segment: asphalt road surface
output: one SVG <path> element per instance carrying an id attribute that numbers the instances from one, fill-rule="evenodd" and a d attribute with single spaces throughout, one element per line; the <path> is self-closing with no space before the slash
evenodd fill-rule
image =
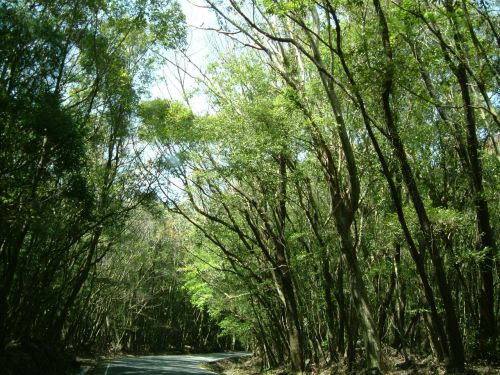
<path id="1" fill-rule="evenodd" d="M 201 367 L 202 363 L 210 362 L 229 358 L 240 357 L 250 355 L 247 353 L 216 353 L 212 354 L 188 355 L 169 355 L 153 356 L 127 357 L 116 359 L 103 363 L 95 368 L 82 371 L 82 374 L 89 375 L 137 375 L 141 374 L 152 375 L 174 374 L 183 375 L 189 374 L 206 375 L 215 373 Z"/>

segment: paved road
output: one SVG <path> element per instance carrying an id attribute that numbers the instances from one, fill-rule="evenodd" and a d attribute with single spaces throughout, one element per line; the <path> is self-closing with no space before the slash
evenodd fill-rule
<path id="1" fill-rule="evenodd" d="M 86 371 L 85 375 L 137 375 L 141 374 L 150 375 L 176 374 L 181 375 L 191 374 L 202 375 L 214 374 L 215 373 L 200 367 L 202 363 L 210 362 L 228 358 L 239 357 L 248 355 L 248 353 L 215 353 L 213 354 L 187 355 L 173 355 L 151 356 L 128 357 L 112 360 L 102 364 L 96 368 Z"/>

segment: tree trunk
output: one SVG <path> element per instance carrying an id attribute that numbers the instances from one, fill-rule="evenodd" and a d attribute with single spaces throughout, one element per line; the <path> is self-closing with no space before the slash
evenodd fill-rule
<path id="1" fill-rule="evenodd" d="M 478 145 L 475 115 L 469 91 L 467 75 L 466 69 L 464 63 L 460 62 L 455 72 L 460 85 L 467 127 L 467 151 L 469 162 L 468 176 L 473 192 L 473 198 L 476 214 L 477 229 L 479 234 L 479 240 L 477 246 L 478 250 L 484 252 L 479 265 L 481 280 L 481 285 L 479 297 L 479 342 L 480 346 L 479 351 L 485 355 L 495 352 L 497 336 L 494 308 L 494 303 L 495 297 L 494 292 L 493 277 L 494 259 L 496 255 L 496 245 L 490 221 L 490 215 L 483 185 L 482 167 L 478 152 Z"/>
<path id="2" fill-rule="evenodd" d="M 292 370 L 298 373 L 303 372 L 305 368 L 304 353 L 304 340 L 299 310 L 291 271 L 289 267 L 286 249 L 285 224 L 287 217 L 286 207 L 287 187 L 287 178 L 286 155 L 280 154 L 278 158 L 280 178 L 279 205 L 277 214 L 278 220 L 278 237 L 275 241 L 276 259 L 277 267 L 274 272 L 279 282 L 279 286 L 283 295 L 286 312 Z"/>
<path id="3" fill-rule="evenodd" d="M 387 317 L 387 312 L 390 306 L 396 285 L 396 272 L 395 267 L 393 267 L 390 278 L 389 290 L 385 292 L 385 297 L 380 308 L 380 311 L 378 323 L 378 328 L 379 340 L 381 341 L 385 334 L 385 329 Z M 401 248 L 400 244 L 395 244 L 395 257 L 399 256 Z"/>
<path id="4" fill-rule="evenodd" d="M 381 360 L 380 355 L 380 345 L 378 332 L 372 315 L 367 292 L 365 287 L 359 267 L 355 250 L 350 231 L 340 231 L 341 239 L 341 247 L 342 253 L 348 265 L 352 280 L 352 293 L 356 309 L 360 320 L 363 325 L 363 333 L 366 351 L 366 368 L 379 372 Z"/>
<path id="5" fill-rule="evenodd" d="M 395 123 L 390 102 L 393 86 L 393 59 L 388 26 L 379 0 L 372 0 L 378 16 L 383 48 L 387 61 L 383 83 L 382 102 L 386 125 L 389 133 L 390 140 L 392 144 L 397 158 L 401 166 L 402 176 L 411 199 L 418 218 L 423 239 L 422 245 L 429 251 L 434 268 L 437 281 L 445 312 L 446 331 L 450 357 L 449 368 L 462 371 L 464 367 L 464 351 L 458 321 L 453 302 L 450 288 L 448 284 L 442 258 L 434 238 L 432 227 L 414 177 Z"/>
<path id="6" fill-rule="evenodd" d="M 334 318 L 335 312 L 335 308 L 333 300 L 333 293 L 332 288 L 334 284 L 334 280 L 330 270 L 329 262 L 325 253 L 325 257 L 322 261 L 323 274 L 324 282 L 324 288 L 326 307 L 326 318 L 328 330 L 328 344 L 330 357 L 328 361 L 332 361 L 339 358 L 335 350 L 334 339 L 336 335 L 336 330 Z"/>

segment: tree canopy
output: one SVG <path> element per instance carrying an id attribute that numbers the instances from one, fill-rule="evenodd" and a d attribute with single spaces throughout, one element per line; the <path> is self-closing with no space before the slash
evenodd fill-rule
<path id="1" fill-rule="evenodd" d="M 1 1 L 0 6 L 0 362 L 11 347 L 43 342 L 62 350 L 72 348 L 76 353 L 116 351 L 143 352 L 239 349 L 252 350 L 264 369 L 284 367 L 296 374 L 320 371 L 383 373 L 394 370 L 394 358 L 400 358 L 404 367 L 427 355 L 450 372 L 463 372 L 469 363 L 493 363 L 498 358 L 500 313 L 498 236 L 500 163 L 499 154 L 499 11 L 494 1 L 456 0 L 430 1 L 264 1 L 204 0 L 205 6 L 216 15 L 221 44 L 196 82 L 212 109 L 203 115 L 179 101 L 145 96 L 167 52 L 187 49 L 187 28 L 179 3 L 169 0 L 108 1 Z"/>

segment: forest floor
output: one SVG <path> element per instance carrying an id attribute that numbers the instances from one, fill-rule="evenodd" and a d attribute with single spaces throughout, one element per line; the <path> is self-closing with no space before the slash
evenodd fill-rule
<path id="1" fill-rule="evenodd" d="M 225 360 L 205 364 L 204 367 L 220 374 L 229 375 L 281 375 L 292 374 L 284 368 L 270 369 L 263 369 L 258 358 L 253 357 L 249 359 L 245 358 Z M 390 355 L 386 357 L 387 369 L 383 374 L 394 375 L 443 375 L 447 373 L 444 367 L 433 360 L 429 357 L 425 358 L 418 358 L 412 357 L 412 361 L 404 361 L 404 358 L 394 355 Z M 496 375 L 500 374 L 500 364 L 490 365 L 468 364 L 464 374 L 469 375 Z M 314 375 L 348 374 L 347 367 L 343 364 L 335 364 L 328 366 L 325 365 L 318 367 L 313 366 L 307 373 Z M 351 372 L 353 374 L 363 374 L 362 370 L 360 366 L 359 369 Z"/>

